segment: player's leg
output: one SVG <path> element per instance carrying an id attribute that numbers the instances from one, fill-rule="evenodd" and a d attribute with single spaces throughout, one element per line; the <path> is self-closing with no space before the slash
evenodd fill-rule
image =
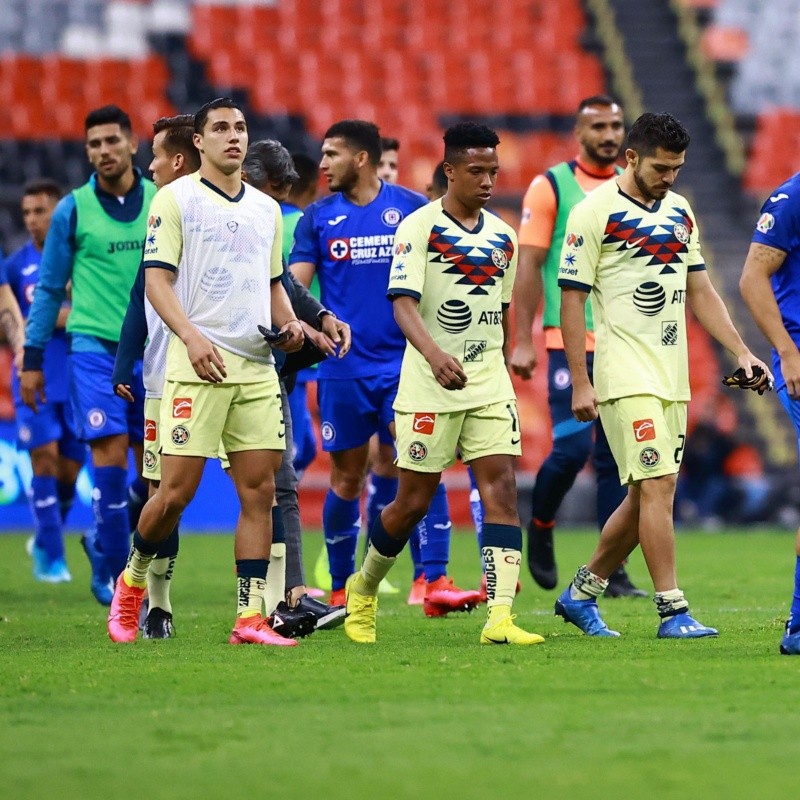
<path id="1" fill-rule="evenodd" d="M 528 546 L 528 565 L 533 578 L 542 588 L 551 589 L 556 587 L 558 580 L 553 541 L 553 533 L 556 513 L 578 474 L 586 462 L 592 447 L 592 426 L 574 420 L 571 408 L 571 379 L 564 352 L 560 350 L 549 350 L 548 355 L 548 399 L 552 425 L 553 448 L 538 471 L 532 493 L 532 511 L 527 530 Z"/>
<path id="2" fill-rule="evenodd" d="M 149 487 L 143 475 L 144 469 L 143 461 L 144 447 L 143 439 L 144 427 L 144 414 L 145 394 L 142 377 L 142 361 L 135 365 L 131 389 L 135 401 L 127 406 L 128 432 L 135 468 L 135 474 L 128 487 L 128 514 L 130 531 L 137 527 L 141 510 L 149 496 Z"/>
<path id="3" fill-rule="evenodd" d="M 294 389 L 288 396 L 289 405 L 293 428 L 293 464 L 298 482 L 300 481 L 304 472 L 316 457 L 318 447 L 310 413 L 308 406 L 308 396 L 307 387 L 309 382 L 302 375 L 298 375 Z"/>
<path id="4" fill-rule="evenodd" d="M 114 357 L 108 353 L 74 352 L 70 355 L 71 403 L 78 433 L 90 446 L 94 468 L 93 507 L 97 531 L 97 543 L 113 580 L 124 569 L 129 547 L 130 533 L 127 515 L 127 495 L 128 439 L 127 402 L 113 394 L 111 387 Z"/>
<path id="5" fill-rule="evenodd" d="M 522 554 L 522 535 L 517 507 L 517 495 L 514 468 L 515 459 L 521 454 L 519 417 L 515 400 L 507 400 L 470 411 L 465 414 L 458 442 L 464 461 L 472 467 L 484 510 L 482 555 L 486 574 L 488 617 L 480 638 L 482 644 L 509 644 L 530 645 L 544 642 L 543 637 L 525 631 L 514 624 L 511 611 L 516 591 Z"/>
<path id="6" fill-rule="evenodd" d="M 366 519 L 366 537 L 365 550 L 369 543 L 369 532 L 375 519 L 389 502 L 396 496 L 398 483 L 398 471 L 394 464 L 395 452 L 393 441 L 385 442 L 375 435 L 369 441 L 369 462 L 370 466 L 367 484 Z M 419 539 L 415 531 L 409 542 L 415 577 L 423 571 L 421 560 Z M 397 594 L 400 590 L 386 579 L 382 583 L 379 589 L 379 594 Z"/>
<path id="7" fill-rule="evenodd" d="M 627 488 L 620 484 L 619 472 L 599 417 L 593 425 L 595 435 L 592 460 L 597 482 L 597 518 L 602 532 L 608 521 L 627 496 Z M 604 594 L 608 597 L 647 597 L 648 593 L 634 586 L 627 573 L 624 561 L 609 576 L 609 582 Z"/>
<path id="8" fill-rule="evenodd" d="M 789 616 L 786 623 L 785 632 L 780 645 L 780 653 L 787 655 L 800 655 L 800 529 L 797 530 L 795 544 L 795 551 L 796 555 L 793 592 Z M 787 388 L 785 386 L 778 391 L 778 396 L 795 427 L 797 435 L 798 446 L 800 447 L 800 401 L 794 399 L 789 396 Z"/>
<path id="9" fill-rule="evenodd" d="M 364 488 L 368 464 L 368 444 L 371 436 L 377 429 L 378 422 L 371 396 L 374 379 L 359 379 L 352 381 L 325 379 L 318 381 L 319 402 L 322 425 L 323 449 L 331 454 L 331 485 L 326 495 L 323 510 L 323 528 L 328 556 L 332 590 L 330 601 L 331 605 L 342 605 L 346 578 L 354 572 L 358 537 L 361 525 L 360 512 L 360 499 Z"/>
<path id="10" fill-rule="evenodd" d="M 59 506 L 62 524 L 65 522 L 73 504 L 76 492 L 76 485 L 80 471 L 85 463 L 88 452 L 86 444 L 78 438 L 71 407 L 70 402 L 59 402 L 53 404 L 59 421 L 60 429 L 60 435 L 58 445 L 59 456 L 56 475 Z"/>

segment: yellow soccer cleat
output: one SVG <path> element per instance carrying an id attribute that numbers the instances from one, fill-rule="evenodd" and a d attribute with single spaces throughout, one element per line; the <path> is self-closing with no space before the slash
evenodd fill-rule
<path id="1" fill-rule="evenodd" d="M 517 615 L 508 615 L 496 620 L 488 620 L 481 633 L 480 644 L 499 644 L 532 645 L 544 643 L 545 639 L 537 634 L 527 632 L 515 625 L 513 621 Z"/>
<path id="2" fill-rule="evenodd" d="M 362 595 L 351 589 L 353 581 L 358 577 L 358 572 L 348 578 L 346 585 L 346 615 L 344 623 L 344 630 L 349 639 L 358 643 L 376 643 L 376 621 L 378 597 Z"/>

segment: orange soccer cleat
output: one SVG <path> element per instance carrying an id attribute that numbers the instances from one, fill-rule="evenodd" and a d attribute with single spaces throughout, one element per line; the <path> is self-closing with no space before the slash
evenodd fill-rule
<path id="1" fill-rule="evenodd" d="M 233 645 L 246 644 L 254 644 L 284 646 L 295 646 L 299 643 L 293 639 L 285 638 L 274 631 L 267 620 L 259 614 L 246 617 L 238 617 L 228 642 Z"/>
<path id="2" fill-rule="evenodd" d="M 456 586 L 452 579 L 442 576 L 435 581 L 427 583 L 423 607 L 425 615 L 429 617 L 438 617 L 443 616 L 453 611 L 471 611 L 480 603 L 480 592 L 476 590 L 464 590 Z"/>
<path id="3" fill-rule="evenodd" d="M 124 579 L 122 572 L 117 579 L 108 617 L 107 628 L 109 636 L 114 642 L 127 643 L 135 641 L 139 628 L 139 615 L 145 592 L 145 588 L 132 587 L 127 584 Z"/>
<path id="4" fill-rule="evenodd" d="M 410 605 L 423 605 L 426 591 L 426 580 L 424 574 L 414 580 L 408 597 L 407 604 Z"/>

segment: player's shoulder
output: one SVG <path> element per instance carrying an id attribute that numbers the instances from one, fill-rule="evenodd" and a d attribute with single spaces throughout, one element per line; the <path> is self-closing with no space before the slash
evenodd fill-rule
<path id="1" fill-rule="evenodd" d="M 762 206 L 762 212 L 768 212 L 774 215 L 787 214 L 796 214 L 800 213 L 800 172 L 793 175 L 777 187 L 766 198 Z"/>
<path id="2" fill-rule="evenodd" d="M 425 196 L 413 190 L 398 184 L 394 184 L 384 183 L 383 192 L 384 190 L 386 200 L 395 199 L 407 207 L 417 209 L 429 204 Z"/>
<path id="3" fill-rule="evenodd" d="M 344 206 L 344 202 L 341 193 L 337 192 L 314 201 L 306 207 L 302 215 L 313 222 L 329 219 L 340 215 L 340 212 Z"/>
<path id="4" fill-rule="evenodd" d="M 687 215 L 692 219 L 696 217 L 689 201 L 685 196 L 670 190 L 662 202 L 661 210 L 669 212 L 673 209 Z"/>

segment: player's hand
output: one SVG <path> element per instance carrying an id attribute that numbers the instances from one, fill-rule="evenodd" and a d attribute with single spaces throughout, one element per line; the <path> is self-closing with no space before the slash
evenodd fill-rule
<path id="1" fill-rule="evenodd" d="M 327 314 L 322 317 L 321 324 L 322 330 L 338 347 L 338 357 L 342 358 L 349 352 L 352 342 L 351 328 L 348 323 L 338 319 L 331 314 Z"/>
<path id="2" fill-rule="evenodd" d="M 438 383 L 444 388 L 448 390 L 460 390 L 464 388 L 467 382 L 467 376 L 461 364 L 458 359 L 451 355 L 439 350 L 432 358 L 428 359 L 431 369 Z"/>
<path id="3" fill-rule="evenodd" d="M 195 330 L 185 341 L 188 356 L 194 370 L 198 377 L 210 383 L 220 383 L 227 375 L 223 359 L 215 346 L 199 332 Z"/>
<path id="4" fill-rule="evenodd" d="M 289 320 L 289 321 L 280 328 L 279 333 L 284 334 L 286 338 L 274 345 L 275 349 L 288 353 L 296 352 L 302 348 L 305 337 L 302 324 L 298 319 Z"/>
<path id="5" fill-rule="evenodd" d="M 20 387 L 20 393 L 23 403 L 35 412 L 38 412 L 37 397 L 41 403 L 46 403 L 44 373 L 40 370 L 27 370 L 19 373 Z"/>
<path id="6" fill-rule="evenodd" d="M 573 384 L 572 399 L 572 409 L 573 415 L 578 422 L 590 422 L 598 418 L 598 401 L 596 393 L 590 382 L 585 384 Z"/>
<path id="7" fill-rule="evenodd" d="M 125 400 L 130 403 L 134 403 L 134 398 L 132 394 L 130 385 L 119 383 L 114 385 L 114 393 L 119 397 Z"/>
<path id="8" fill-rule="evenodd" d="M 752 390 L 762 394 L 766 391 L 771 391 L 774 385 L 774 379 L 767 365 L 748 351 L 738 357 L 737 361 L 739 368 L 730 376 L 723 378 L 723 385 Z"/>
<path id="9" fill-rule="evenodd" d="M 529 380 L 532 376 L 538 361 L 538 357 L 532 342 L 520 342 L 515 344 L 509 360 L 509 366 L 512 372 L 525 380 Z"/>
<path id="10" fill-rule="evenodd" d="M 304 322 L 301 322 L 305 337 L 310 341 L 327 356 L 332 357 L 336 355 L 336 345 L 332 339 L 325 333 L 316 329 Z"/>
<path id="11" fill-rule="evenodd" d="M 781 370 L 789 395 L 794 399 L 800 399 L 800 352 L 796 348 L 794 352 L 788 355 L 781 355 Z"/>
<path id="12" fill-rule="evenodd" d="M 20 347 L 14 354 L 14 358 L 13 363 L 18 375 L 20 375 L 22 371 L 23 367 L 24 355 L 24 348 Z"/>

